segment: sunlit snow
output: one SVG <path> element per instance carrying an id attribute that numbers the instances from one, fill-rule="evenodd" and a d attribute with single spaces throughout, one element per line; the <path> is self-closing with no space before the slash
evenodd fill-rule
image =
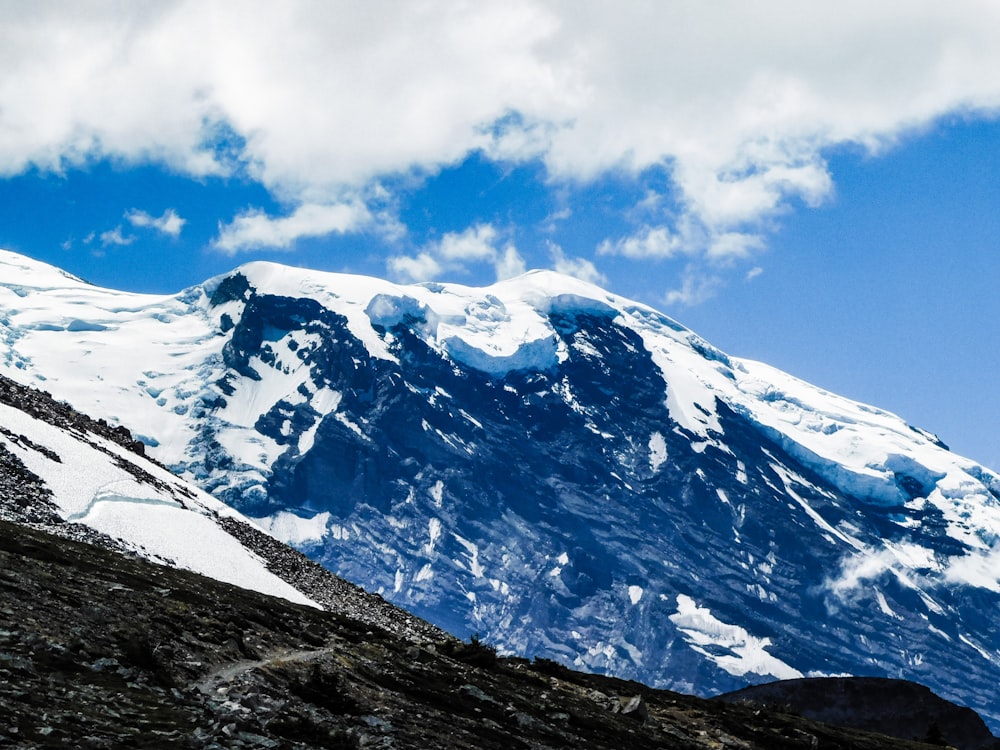
<path id="1" fill-rule="evenodd" d="M 653 432 L 650 437 L 648 445 L 649 451 L 649 459 L 650 471 L 654 473 L 657 472 L 667 459 L 667 446 L 663 435 L 659 432 Z"/>
<path id="2" fill-rule="evenodd" d="M 319 513 L 311 517 L 302 517 L 286 511 L 280 511 L 274 515 L 251 519 L 276 538 L 292 546 L 300 546 L 321 541 L 327 533 L 332 515 L 328 512 Z"/>
<path id="3" fill-rule="evenodd" d="M 302 603 L 312 603 L 306 597 L 267 570 L 263 562 L 240 544 L 212 520 L 211 514 L 241 516 L 205 493 L 184 487 L 172 475 L 132 454 L 126 457 L 165 484 L 163 489 L 140 483 L 112 459 L 114 455 L 125 456 L 121 446 L 94 435 L 87 436 L 99 449 L 70 434 L 4 404 L 0 404 L 0 424 L 15 433 L 27 435 L 32 442 L 53 451 L 62 461 L 55 461 L 43 453 L 4 436 L 0 438 L 6 448 L 16 454 L 32 472 L 44 479 L 64 518 L 84 524 L 120 540 L 138 553 L 155 561 L 165 561 L 219 580 Z"/>
<path id="4" fill-rule="evenodd" d="M 724 623 L 715 617 L 709 609 L 698 606 L 690 596 L 678 595 L 676 600 L 677 610 L 669 618 L 684 635 L 691 647 L 729 673 L 740 677 L 749 673 L 781 679 L 801 678 L 803 674 L 767 652 L 771 639 L 752 636 L 742 627 Z M 708 647 L 716 647 L 726 650 L 721 655 L 715 648 L 709 651 Z"/>

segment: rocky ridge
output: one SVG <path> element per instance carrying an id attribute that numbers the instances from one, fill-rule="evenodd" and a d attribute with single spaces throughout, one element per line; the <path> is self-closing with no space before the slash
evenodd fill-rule
<path id="1" fill-rule="evenodd" d="M 872 677 L 829 677 L 779 681 L 747 688 L 717 697 L 719 701 L 765 706 L 793 712 L 814 720 L 874 732 L 968 750 L 1000 750 L 1000 740 L 992 735 L 983 721 L 974 711 L 942 699 L 924 686 L 906 681 Z"/>

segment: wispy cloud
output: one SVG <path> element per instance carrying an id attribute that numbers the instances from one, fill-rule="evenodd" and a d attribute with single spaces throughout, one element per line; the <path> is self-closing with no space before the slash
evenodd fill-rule
<path id="1" fill-rule="evenodd" d="M 595 284 L 604 284 L 608 280 L 597 268 L 593 262 L 585 258 L 577 257 L 568 257 L 560 246 L 554 243 L 549 243 L 549 249 L 553 270 Z"/>
<path id="2" fill-rule="evenodd" d="M 828 579 L 823 587 L 840 600 L 848 600 L 866 586 L 890 575 L 909 588 L 932 590 L 939 587 L 969 586 L 1000 593 L 1000 545 L 987 548 L 970 550 L 963 554 L 946 555 L 912 543 L 895 543 L 880 549 L 866 548 L 843 560 L 837 575 Z"/>
<path id="3" fill-rule="evenodd" d="M 507 245 L 494 261 L 494 267 L 497 279 L 502 280 L 516 277 L 525 273 L 527 269 L 524 259 L 513 245 Z"/>
<path id="4" fill-rule="evenodd" d="M 689 307 L 700 304 L 713 297 L 724 281 L 718 273 L 710 271 L 696 264 L 689 264 L 682 273 L 680 287 L 668 290 L 664 297 L 664 302 L 668 305 L 674 305 Z"/>
<path id="5" fill-rule="evenodd" d="M 367 224 L 371 215 L 362 203 L 339 203 L 329 205 L 315 204 L 300 205 L 289 216 L 273 217 L 259 210 L 251 210 L 237 216 L 230 224 L 219 224 L 219 234 L 214 243 L 216 248 L 230 255 L 245 250 L 265 248 L 274 249 L 288 249 L 300 238 L 317 237 L 356 230 Z"/>
<path id="6" fill-rule="evenodd" d="M 501 238 L 498 231 L 490 224 L 477 224 L 461 232 L 446 233 L 437 241 L 428 244 L 414 255 L 399 255 L 388 258 L 387 265 L 390 274 L 401 280 L 417 282 L 438 279 L 445 274 L 466 274 L 472 264 L 492 264 L 497 280 L 513 277 L 526 271 L 524 260 L 513 244 L 508 242 L 500 248 Z"/>
<path id="7" fill-rule="evenodd" d="M 387 267 L 391 275 L 400 280 L 417 282 L 438 279 L 445 270 L 440 261 L 427 252 L 421 252 L 414 256 L 408 256 L 402 255 L 390 257 L 387 262 Z"/>
<path id="8" fill-rule="evenodd" d="M 100 242 L 103 247 L 114 246 L 126 246 L 131 244 L 136 240 L 136 236 L 127 236 L 123 234 L 123 227 L 119 225 L 113 229 L 104 232 L 99 235 Z"/>
<path id="9" fill-rule="evenodd" d="M 180 217 L 174 209 L 169 208 L 160 217 L 155 217 L 146 212 L 139 209 L 132 209 L 126 213 L 124 218 L 133 226 L 139 228 L 150 228 L 172 237 L 178 237 L 187 221 Z"/>

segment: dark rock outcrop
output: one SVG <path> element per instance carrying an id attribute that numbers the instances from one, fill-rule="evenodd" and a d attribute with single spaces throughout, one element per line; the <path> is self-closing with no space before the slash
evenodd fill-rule
<path id="1" fill-rule="evenodd" d="M 817 721 L 935 744 L 952 746 L 961 750 L 1000 750 L 1000 740 L 993 736 L 975 711 L 942 699 L 925 686 L 902 680 L 867 677 L 831 677 L 790 680 L 754 686 L 720 696 L 718 700 L 729 703 L 754 704 L 780 708 Z"/>

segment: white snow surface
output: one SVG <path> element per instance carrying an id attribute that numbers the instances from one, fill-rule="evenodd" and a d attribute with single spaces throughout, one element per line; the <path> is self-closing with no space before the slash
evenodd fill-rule
<path id="1" fill-rule="evenodd" d="M 0 404 L 0 424 L 17 436 L 27 437 L 33 444 L 47 448 L 62 460 L 56 461 L 35 448 L 0 433 L 0 442 L 46 483 L 61 514 L 68 521 L 82 523 L 120 541 L 147 559 L 184 568 L 231 584 L 305 604 L 317 606 L 297 590 L 267 570 L 262 560 L 244 547 L 213 520 L 214 514 L 248 520 L 202 491 L 185 484 L 170 473 L 102 437 L 88 434 L 84 440 L 5 404 Z M 115 455 L 138 465 L 164 484 L 163 488 L 142 483 L 114 462 Z"/>
<path id="2" fill-rule="evenodd" d="M 1000 476 L 941 447 L 933 436 L 912 427 L 895 415 L 830 393 L 761 363 L 729 357 L 677 322 L 651 308 L 614 295 L 589 283 L 548 271 L 536 271 L 480 289 L 451 284 L 399 285 L 367 277 L 311 271 L 256 261 L 237 268 L 260 293 L 310 298 L 347 319 L 349 328 L 375 358 L 394 359 L 384 337 L 374 328 L 407 319 L 428 344 L 454 361 L 496 375 L 517 369 L 551 367 L 574 354 L 551 329 L 548 312 L 577 310 L 612 316 L 617 324 L 635 331 L 662 374 L 664 399 L 677 426 L 689 434 L 697 451 L 712 445 L 727 451 L 717 403 L 726 404 L 843 492 L 873 504 L 902 505 L 909 502 L 896 481 L 899 475 L 911 476 L 927 488 L 925 501 L 939 510 L 947 523 L 947 533 L 973 551 L 964 557 L 938 563 L 941 577 L 992 590 L 1000 590 L 1000 505 L 992 493 L 1000 491 Z M 212 308 L 208 301 L 222 276 L 174 295 L 141 295 L 94 287 L 48 265 L 0 250 L 0 371 L 16 380 L 45 388 L 79 409 L 124 424 L 149 444 L 151 453 L 169 465 L 184 468 L 198 464 L 202 457 L 193 410 L 205 398 L 219 395 L 215 382 L 223 373 L 221 316 L 239 317 L 239 300 Z M 239 379 L 226 408 L 212 417 L 221 420 L 217 434 L 225 447 L 265 480 L 282 447 L 254 432 L 254 419 L 279 401 L 302 402 L 301 388 L 312 389 L 307 372 L 287 344 L 303 345 L 302 332 L 292 332 L 284 339 L 268 342 L 279 355 L 278 367 L 253 361 L 261 380 Z M 802 502 L 809 517 L 850 554 L 880 556 L 883 550 L 864 550 L 847 528 L 831 526 Z M 337 410 L 341 395 L 329 391 L 311 400 L 321 411 L 349 423 Z M 655 434 L 649 437 L 649 468 L 654 472 L 667 460 L 664 441 Z M 297 445 L 302 454 L 311 448 L 313 432 L 305 432 Z M 797 479 L 787 478 L 786 485 L 792 493 Z"/>
<path id="3" fill-rule="evenodd" d="M 764 676 L 772 676 L 778 679 L 792 679 L 804 677 L 802 673 L 767 652 L 767 647 L 771 645 L 770 638 L 753 636 L 742 627 L 724 623 L 712 614 L 709 609 L 698 606 L 692 598 L 684 594 L 676 596 L 677 610 L 669 618 L 681 632 L 692 648 L 732 675 L 743 676 L 749 673 Z M 709 650 L 709 646 L 724 649 L 725 653 Z"/>
<path id="4" fill-rule="evenodd" d="M 280 511 L 272 515 L 250 519 L 255 523 L 276 538 L 286 544 L 297 547 L 320 542 L 326 534 L 330 524 L 331 516 L 329 512 L 318 513 L 310 517 L 304 517 L 285 511 Z"/>

